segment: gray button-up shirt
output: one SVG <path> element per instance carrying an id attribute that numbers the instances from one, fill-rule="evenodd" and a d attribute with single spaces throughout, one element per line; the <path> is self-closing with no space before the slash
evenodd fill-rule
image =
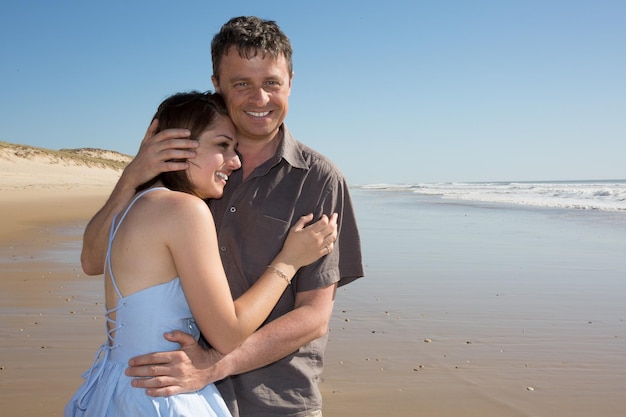
<path id="1" fill-rule="evenodd" d="M 230 176 L 222 199 L 211 201 L 210 206 L 215 218 L 223 264 L 235 299 L 246 291 L 263 273 L 268 265 L 279 252 L 290 227 L 302 216 L 313 212 L 315 221 L 323 214 L 339 213 L 338 239 L 331 254 L 300 270 L 270 315 L 268 322 L 294 309 L 295 293 L 326 287 L 335 283 L 342 285 L 363 276 L 360 240 L 348 187 L 342 174 L 327 158 L 296 141 L 287 128 L 282 125 L 283 138 L 274 157 L 259 166 L 243 181 L 241 169 Z M 326 335 L 281 360 L 263 368 L 230 378 L 234 386 L 241 416 L 297 415 L 303 411 L 321 409 L 321 396 L 317 386 L 323 365 L 323 355 L 327 340 Z M 226 399 L 229 391 L 224 387 L 220 387 Z"/>

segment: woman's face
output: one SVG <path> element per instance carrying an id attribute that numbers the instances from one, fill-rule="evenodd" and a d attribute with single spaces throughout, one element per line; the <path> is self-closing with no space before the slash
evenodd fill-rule
<path id="1" fill-rule="evenodd" d="M 196 150 L 197 154 L 194 159 L 189 160 L 188 174 L 196 192 L 203 198 L 222 198 L 224 188 L 230 174 L 241 167 L 241 163 L 236 152 L 237 142 L 234 126 L 230 118 L 223 116 L 217 116 L 214 125 L 200 134 L 198 138 L 199 145 Z"/>

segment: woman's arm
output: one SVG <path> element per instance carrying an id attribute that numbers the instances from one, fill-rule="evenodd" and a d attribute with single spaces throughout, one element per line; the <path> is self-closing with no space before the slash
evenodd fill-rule
<path id="1" fill-rule="evenodd" d="M 134 378 L 131 383 L 135 387 L 146 389 L 146 394 L 152 396 L 167 396 L 185 392 L 193 392 L 219 380 L 264 366 L 285 357 L 316 338 L 327 332 L 335 297 L 336 283 L 328 287 L 296 294 L 296 309 L 267 324 L 245 340 L 242 345 L 227 355 L 221 355 L 214 350 L 204 350 L 190 335 L 180 332 L 169 333 L 164 336 L 169 340 L 181 344 L 181 350 L 151 353 L 132 358 L 126 371 L 126 375 Z"/>
<path id="2" fill-rule="evenodd" d="M 292 227 L 281 251 L 259 279 L 244 294 L 234 301 L 223 268 L 219 252 L 215 227 L 210 211 L 204 202 L 189 195 L 180 195 L 179 201 L 186 207 L 169 207 L 170 212 L 176 212 L 176 223 L 172 225 L 173 234 L 169 242 L 169 248 L 193 315 L 207 341 L 217 350 L 222 353 L 229 353 L 238 346 L 263 323 L 299 268 L 315 261 L 328 253 L 328 246 L 332 251 L 332 243 L 336 240 L 337 216 L 325 217 L 308 226 L 305 225 L 313 219 L 312 215 L 303 217 Z"/>

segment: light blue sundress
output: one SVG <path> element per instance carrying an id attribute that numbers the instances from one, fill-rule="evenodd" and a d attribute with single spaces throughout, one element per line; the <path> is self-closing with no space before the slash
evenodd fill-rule
<path id="1" fill-rule="evenodd" d="M 124 372 L 131 357 L 151 352 L 177 350 L 180 346 L 176 343 L 169 342 L 162 336 L 165 332 L 179 330 L 199 336 L 199 331 L 193 319 L 180 283 L 179 278 L 141 290 L 126 297 L 121 294 L 112 273 L 110 257 L 112 244 L 118 229 L 134 203 L 146 193 L 158 189 L 167 189 L 159 187 L 146 190 L 135 197 L 127 209 L 123 212 L 120 222 L 115 227 L 115 218 L 112 225 L 105 264 L 119 298 L 116 306 L 105 314 L 108 323 L 112 323 L 111 331 L 107 325 L 108 341 L 101 346 L 90 369 L 82 375 L 85 380 L 66 406 L 64 413 L 65 417 L 85 416 L 102 417 L 140 416 L 144 417 L 155 416 L 232 417 L 216 386 L 211 384 L 196 392 L 165 397 L 149 397 L 142 388 L 131 387 L 131 378 L 126 376 Z M 116 321 L 111 318 L 112 312 L 116 312 Z"/>

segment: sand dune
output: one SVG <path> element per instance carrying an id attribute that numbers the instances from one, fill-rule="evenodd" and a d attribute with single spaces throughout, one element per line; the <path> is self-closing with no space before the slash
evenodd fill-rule
<path id="1" fill-rule="evenodd" d="M 63 222 L 71 220 L 88 220 L 104 203 L 131 157 L 112 151 L 87 148 L 81 149 L 52 150 L 23 145 L 0 142 L 0 236 L 5 237 L 22 233 L 40 224 Z"/>
<path id="2" fill-rule="evenodd" d="M 59 150 L 59 151 L 22 145 L 0 142 L 0 191 L 28 191 L 50 189 L 69 189 L 87 186 L 92 187 L 112 187 L 119 177 L 124 167 L 131 161 L 133 157 L 112 151 L 89 148 Z M 2 193 L 2 199 L 12 198 L 10 194 Z"/>

